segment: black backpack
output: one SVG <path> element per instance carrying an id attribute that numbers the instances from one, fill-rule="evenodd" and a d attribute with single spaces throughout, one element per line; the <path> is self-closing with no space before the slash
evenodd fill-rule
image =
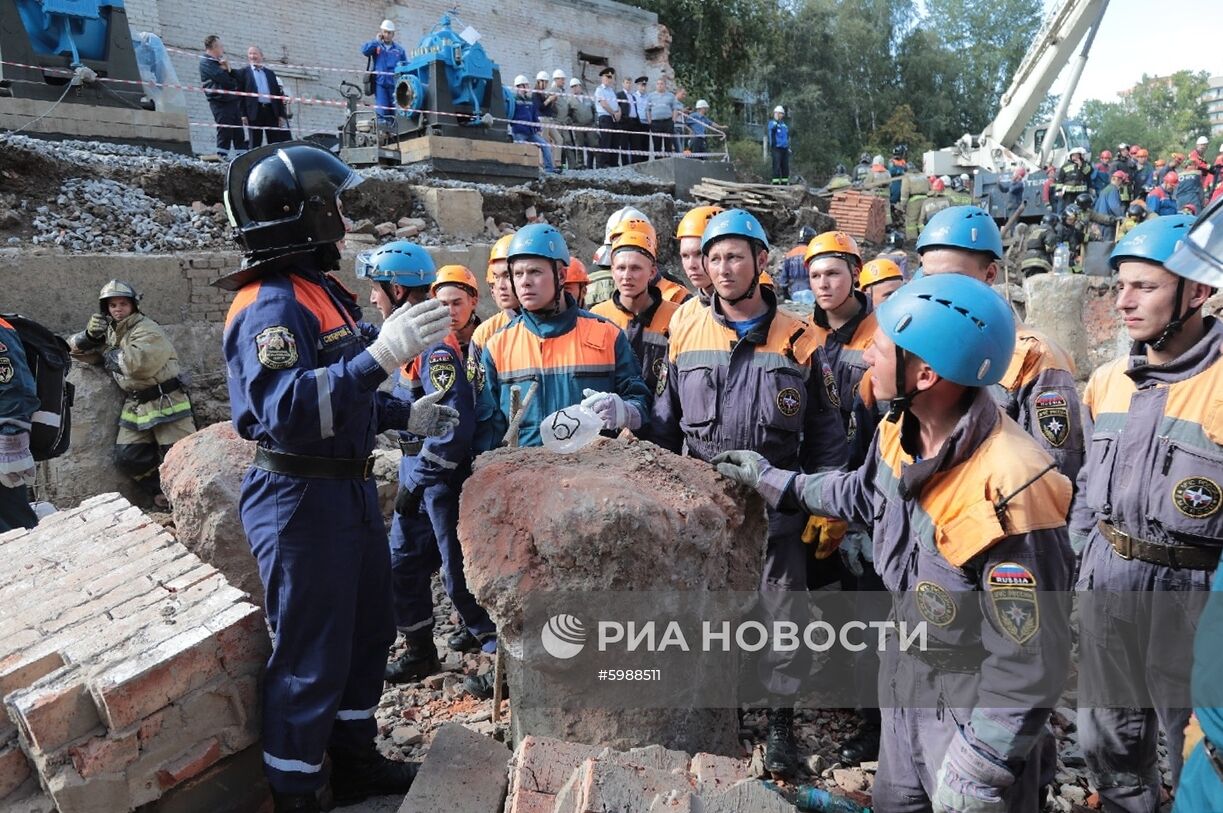
<path id="1" fill-rule="evenodd" d="M 71 428 L 71 408 L 74 398 L 74 386 L 66 380 L 70 369 L 69 347 L 64 340 L 39 323 L 17 314 L 0 314 L 2 318 L 11 324 L 21 340 L 40 404 L 32 419 L 30 435 L 30 448 L 33 458 L 37 461 L 53 459 L 63 454 L 69 448 Z"/>

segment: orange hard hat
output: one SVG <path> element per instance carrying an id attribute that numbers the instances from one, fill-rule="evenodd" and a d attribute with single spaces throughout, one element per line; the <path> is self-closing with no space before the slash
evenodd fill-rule
<path id="1" fill-rule="evenodd" d="M 710 219 L 724 211 L 722 207 L 709 205 L 695 207 L 684 215 L 678 225 L 676 233 L 676 239 L 681 239 L 685 237 L 702 237 L 706 226 Z"/>
<path id="2" fill-rule="evenodd" d="M 774 288 L 774 283 L 772 278 L 767 272 L 762 270 L 759 276 L 759 285 Z"/>
<path id="3" fill-rule="evenodd" d="M 851 270 L 862 267 L 862 260 L 860 250 L 855 240 L 845 232 L 839 231 L 829 231 L 818 235 L 808 244 L 804 257 L 804 263 L 809 265 L 812 260 L 818 256 L 829 255 L 841 256 L 847 260 L 851 266 Z"/>
<path id="4" fill-rule="evenodd" d="M 1163 179 L 1164 183 L 1170 183 L 1175 186 L 1179 181 L 1179 175 L 1174 171 L 1170 170 L 1166 172 Z"/>
<path id="5" fill-rule="evenodd" d="M 1100 158 L 1103 160 L 1111 160 L 1112 156 L 1112 152 L 1106 149 L 1100 152 Z"/>
<path id="6" fill-rule="evenodd" d="M 903 280 L 903 274 L 898 264 L 888 258 L 877 258 L 865 264 L 859 275 L 859 288 L 863 290 L 877 283 L 893 279 Z"/>
<path id="7" fill-rule="evenodd" d="M 585 265 L 578 257 L 573 257 L 567 269 L 564 284 L 576 283 L 585 284 L 589 283 L 590 279 Z"/>
<path id="8" fill-rule="evenodd" d="M 490 286 L 495 284 L 496 279 L 493 270 L 492 263 L 495 261 L 504 261 L 508 259 L 508 255 L 509 247 L 514 235 L 512 233 L 500 237 L 492 246 L 490 253 L 486 275 L 486 281 Z"/>
<path id="9" fill-rule="evenodd" d="M 440 267 L 437 272 L 436 279 L 430 287 L 430 295 L 435 296 L 438 289 L 446 285 L 458 285 L 468 289 L 473 296 L 478 296 L 478 286 L 476 278 L 467 267 L 455 264 L 451 264 Z"/>
<path id="10" fill-rule="evenodd" d="M 647 234 L 656 247 L 657 243 L 657 235 L 656 231 L 650 222 L 642 218 L 630 218 L 622 221 L 614 227 L 610 236 L 610 242 L 614 244 L 617 237 L 628 231 L 638 231 Z"/>
<path id="11" fill-rule="evenodd" d="M 656 242 L 652 234 L 639 229 L 628 229 L 614 238 L 611 249 L 612 258 L 621 248 L 630 248 L 647 254 L 652 262 L 656 256 Z"/>

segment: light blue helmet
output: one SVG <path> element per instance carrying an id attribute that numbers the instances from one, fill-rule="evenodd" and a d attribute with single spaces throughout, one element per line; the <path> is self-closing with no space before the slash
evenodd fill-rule
<path id="1" fill-rule="evenodd" d="M 571 258 L 566 242 L 560 232 L 553 226 L 546 224 L 529 224 L 516 232 L 510 244 L 507 254 L 507 260 L 511 262 L 517 257 L 538 256 L 568 265 Z"/>
<path id="2" fill-rule="evenodd" d="M 878 307 L 877 316 L 879 326 L 898 347 L 921 358 L 941 377 L 963 386 L 982 387 L 998 383 L 1008 368 L 1016 343 L 1016 327 L 1013 315 L 1006 302 L 985 283 L 962 274 L 938 274 L 908 282 Z"/>
<path id="3" fill-rule="evenodd" d="M 388 243 L 357 256 L 357 277 L 377 282 L 386 282 L 408 287 L 426 287 L 432 285 L 436 278 L 436 266 L 432 257 L 426 249 L 408 241 L 399 240 Z"/>
<path id="4" fill-rule="evenodd" d="M 754 215 L 741 209 L 730 209 L 716 215 L 708 221 L 701 238 L 701 252 L 707 255 L 713 243 L 725 237 L 738 237 L 758 242 L 767 250 L 769 246 L 768 238 L 761 224 Z"/>
<path id="5" fill-rule="evenodd" d="M 1195 219 L 1187 215 L 1169 215 L 1148 220 L 1131 229 L 1115 246 L 1109 257 L 1110 267 L 1115 271 L 1124 260 L 1139 260 L 1164 265 L 1186 239 Z"/>
<path id="6" fill-rule="evenodd" d="M 928 249 L 942 248 L 975 251 L 992 255 L 997 260 L 1003 259 L 1003 245 L 1000 230 L 989 213 L 975 206 L 963 205 L 943 209 L 932 217 L 921 232 L 916 245 L 919 255 Z"/>

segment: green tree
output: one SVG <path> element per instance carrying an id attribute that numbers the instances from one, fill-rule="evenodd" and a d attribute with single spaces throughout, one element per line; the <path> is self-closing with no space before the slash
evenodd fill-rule
<path id="1" fill-rule="evenodd" d="M 1105 149 L 1115 150 L 1118 143 L 1139 143 L 1151 152 L 1152 157 L 1166 157 L 1173 151 L 1187 153 L 1196 137 L 1210 132 L 1206 105 L 1201 96 L 1209 88 L 1208 73 L 1183 70 L 1166 77 L 1144 76 L 1134 88 L 1114 102 L 1092 99 L 1083 103 L 1079 116 L 1091 131 L 1093 154 Z"/>

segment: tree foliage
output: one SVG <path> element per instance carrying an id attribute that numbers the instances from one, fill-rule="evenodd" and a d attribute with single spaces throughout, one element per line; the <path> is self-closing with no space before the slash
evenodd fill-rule
<path id="1" fill-rule="evenodd" d="M 1153 156 L 1166 156 L 1174 151 L 1187 153 L 1198 136 L 1210 133 L 1206 104 L 1201 98 L 1209 86 L 1208 73 L 1183 70 L 1166 77 L 1144 76 L 1137 86 L 1114 102 L 1090 100 L 1083 104 L 1079 116 L 1091 131 L 1093 154 L 1105 149 L 1115 150 L 1118 143 L 1137 143 L 1150 150 Z"/>

